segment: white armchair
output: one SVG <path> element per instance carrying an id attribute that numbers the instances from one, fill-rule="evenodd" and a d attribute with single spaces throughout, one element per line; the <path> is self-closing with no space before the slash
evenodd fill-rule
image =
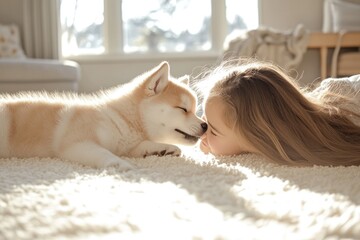
<path id="1" fill-rule="evenodd" d="M 0 93 L 14 93 L 24 91 L 70 91 L 74 92 L 78 91 L 78 84 L 80 77 L 80 67 L 75 61 L 66 61 L 51 59 L 41 59 L 27 58 L 25 55 L 20 43 L 20 36 L 18 28 L 16 25 L 0 25 Z"/>
<path id="2" fill-rule="evenodd" d="M 22 91 L 47 91 L 51 92 L 56 91 L 67 91 L 78 92 L 78 84 L 80 77 L 80 69 L 77 63 L 73 61 L 65 61 L 46 59 L 34 59 L 26 58 L 22 59 L 0 58 L 0 93 L 14 93 Z"/>

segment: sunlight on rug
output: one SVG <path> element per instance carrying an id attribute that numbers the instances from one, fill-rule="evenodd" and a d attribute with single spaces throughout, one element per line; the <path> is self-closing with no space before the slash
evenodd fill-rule
<path id="1" fill-rule="evenodd" d="M 254 155 L 245 155 L 236 157 L 214 158 L 204 155 L 198 151 L 186 149 L 183 157 L 149 157 L 145 159 L 128 159 L 136 165 L 137 169 L 121 173 L 116 167 L 104 169 L 94 169 L 57 159 L 0 159 L 0 239 L 145 239 L 270 239 L 310 239 L 360 239 L 360 167 L 305 167 L 301 168 L 282 166 L 270 163 Z"/>

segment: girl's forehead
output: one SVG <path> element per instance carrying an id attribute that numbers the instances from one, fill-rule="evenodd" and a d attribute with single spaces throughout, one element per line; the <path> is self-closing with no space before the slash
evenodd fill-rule
<path id="1" fill-rule="evenodd" d="M 205 109 L 212 110 L 214 108 L 220 114 L 223 109 L 223 102 L 219 96 L 215 96 L 204 99 L 204 103 Z"/>

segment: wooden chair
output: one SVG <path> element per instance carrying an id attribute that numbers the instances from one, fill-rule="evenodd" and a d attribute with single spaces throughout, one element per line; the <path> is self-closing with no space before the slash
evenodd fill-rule
<path id="1" fill-rule="evenodd" d="M 360 48 L 360 32 L 332 33 L 314 32 L 310 34 L 308 48 L 313 49 L 320 49 L 320 55 L 321 79 L 325 79 L 331 75 L 332 77 L 343 76 L 347 76 L 356 74 L 360 74 L 360 51 L 355 51 L 351 52 L 341 53 L 340 49 L 351 48 Z M 328 56 L 329 50 L 334 50 L 332 58 L 331 68 L 329 72 L 328 60 Z"/>

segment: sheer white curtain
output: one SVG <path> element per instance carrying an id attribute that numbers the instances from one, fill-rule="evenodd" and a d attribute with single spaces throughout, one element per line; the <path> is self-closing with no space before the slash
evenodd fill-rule
<path id="1" fill-rule="evenodd" d="M 58 7 L 58 0 L 24 0 L 23 3 L 24 39 L 24 45 L 25 51 L 28 57 L 35 58 L 40 58 L 55 59 L 59 58 L 59 48 L 58 13 L 57 9 Z"/>

